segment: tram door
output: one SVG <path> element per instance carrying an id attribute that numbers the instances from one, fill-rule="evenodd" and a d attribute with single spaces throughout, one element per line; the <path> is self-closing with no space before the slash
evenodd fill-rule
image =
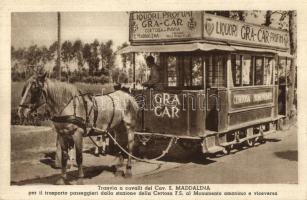
<path id="1" fill-rule="evenodd" d="M 279 68 L 277 69 L 278 75 L 277 73 L 278 81 L 277 79 L 278 87 L 278 114 L 281 115 L 286 115 L 286 110 L 287 86 L 287 61 L 286 57 L 279 57 L 278 61 L 278 65 L 275 65 Z"/>
<path id="2" fill-rule="evenodd" d="M 206 124 L 206 129 L 213 131 L 218 131 L 219 127 L 223 125 L 223 113 L 221 113 L 222 100 L 225 99 L 226 77 L 226 70 L 227 56 L 219 54 L 213 54 L 205 56 L 206 78 L 207 105 Z"/>

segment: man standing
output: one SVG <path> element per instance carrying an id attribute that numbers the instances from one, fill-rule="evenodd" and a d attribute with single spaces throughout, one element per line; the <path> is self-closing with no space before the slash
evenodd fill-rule
<path id="1" fill-rule="evenodd" d="M 150 73 L 149 80 L 145 82 L 142 84 L 144 87 L 156 89 L 162 89 L 162 83 L 160 79 L 161 79 L 160 74 L 160 68 L 156 63 L 155 65 L 154 57 L 152 56 L 148 56 L 146 59 L 146 63 L 147 65 L 150 69 Z"/>

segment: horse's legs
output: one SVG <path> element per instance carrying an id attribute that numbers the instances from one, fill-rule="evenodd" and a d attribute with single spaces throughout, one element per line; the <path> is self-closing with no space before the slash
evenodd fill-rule
<path id="1" fill-rule="evenodd" d="M 66 138 L 60 135 L 58 135 L 59 142 L 61 146 L 61 162 L 62 168 L 61 173 L 62 171 L 61 176 L 62 177 L 58 180 L 57 184 L 65 184 L 65 182 L 67 178 L 66 170 L 68 157 L 68 142 Z"/>
<path id="2" fill-rule="evenodd" d="M 55 168 L 61 168 L 62 156 L 61 143 L 60 145 L 59 136 L 60 138 L 59 134 L 57 134 L 56 143 L 56 147 L 55 162 Z"/>
<path id="3" fill-rule="evenodd" d="M 82 131 L 78 130 L 73 134 L 74 145 L 75 143 L 76 158 L 76 162 L 78 166 L 78 176 L 79 178 L 83 178 L 84 177 L 83 166 L 82 168 L 83 157 L 82 153 L 83 147 L 83 138 Z"/>
<path id="4" fill-rule="evenodd" d="M 131 126 L 125 126 L 127 127 L 128 141 L 128 150 L 129 154 L 131 154 L 132 156 L 133 151 L 134 143 L 134 136 L 133 132 L 130 127 Z M 129 178 L 130 177 L 132 176 L 131 168 L 132 169 L 131 157 L 130 155 L 128 155 L 128 161 L 127 161 L 125 177 Z"/>
<path id="5" fill-rule="evenodd" d="M 118 152 L 117 159 L 118 157 L 118 163 L 114 166 L 115 170 L 114 168 L 115 172 L 114 171 L 115 175 L 116 176 L 123 176 L 124 172 L 122 169 L 124 162 L 124 158 L 121 152 Z"/>

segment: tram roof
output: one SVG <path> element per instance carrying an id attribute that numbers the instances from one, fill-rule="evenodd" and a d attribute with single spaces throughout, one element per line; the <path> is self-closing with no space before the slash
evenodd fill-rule
<path id="1" fill-rule="evenodd" d="M 157 45 L 148 45 L 128 46 L 120 50 L 116 53 L 120 54 L 131 53 L 133 52 L 138 53 L 144 52 L 142 53 L 147 53 L 153 52 L 151 53 L 170 52 L 188 52 L 200 50 L 201 51 L 211 51 L 215 50 L 230 51 L 234 51 L 235 49 L 229 46 L 225 45 L 208 44 L 198 43 L 189 43 L 187 44 L 177 44 Z"/>
<path id="2" fill-rule="evenodd" d="M 216 50 L 232 52 L 241 51 L 250 52 L 269 53 L 276 54 L 282 57 L 294 57 L 287 52 L 277 51 L 272 49 L 262 48 L 249 47 L 243 46 L 234 45 L 222 44 L 218 44 L 200 43 L 196 42 L 198 43 L 175 44 L 164 44 L 136 45 L 132 45 L 125 47 L 121 49 L 116 52 L 117 54 L 136 53 L 161 53 L 182 52 L 205 51 L 212 51 Z"/>

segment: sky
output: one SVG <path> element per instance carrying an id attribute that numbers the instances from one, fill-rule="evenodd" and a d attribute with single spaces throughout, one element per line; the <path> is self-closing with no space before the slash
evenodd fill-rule
<path id="1" fill-rule="evenodd" d="M 112 39 L 114 43 L 114 50 L 123 43 L 128 41 L 129 34 L 128 30 L 129 16 L 128 12 L 61 12 L 61 37 L 62 42 L 66 40 L 73 41 L 80 38 L 84 42 L 92 42 L 97 39 L 102 42 Z M 48 46 L 57 40 L 57 13 L 55 12 L 50 13 L 46 12 L 25 13 L 25 12 L 12 13 L 11 34 L 11 43 L 15 48 L 26 47 L 35 44 L 39 46 L 43 45 Z"/>
<path id="2" fill-rule="evenodd" d="M 113 50 L 116 50 L 118 46 L 125 42 L 128 42 L 129 32 L 129 16 L 128 12 L 61 12 L 61 36 L 62 42 L 66 40 L 73 41 L 80 38 L 84 42 L 92 42 L 97 38 L 101 43 L 111 39 L 114 41 Z M 11 43 L 15 48 L 26 47 L 36 44 L 36 45 L 40 46 L 44 45 L 48 47 L 52 43 L 57 40 L 57 12 L 16 12 L 12 13 L 11 34 Z M 246 21 L 257 24 L 263 23 L 264 19 L 264 12 L 261 12 L 257 18 L 250 16 L 247 17 Z"/>

